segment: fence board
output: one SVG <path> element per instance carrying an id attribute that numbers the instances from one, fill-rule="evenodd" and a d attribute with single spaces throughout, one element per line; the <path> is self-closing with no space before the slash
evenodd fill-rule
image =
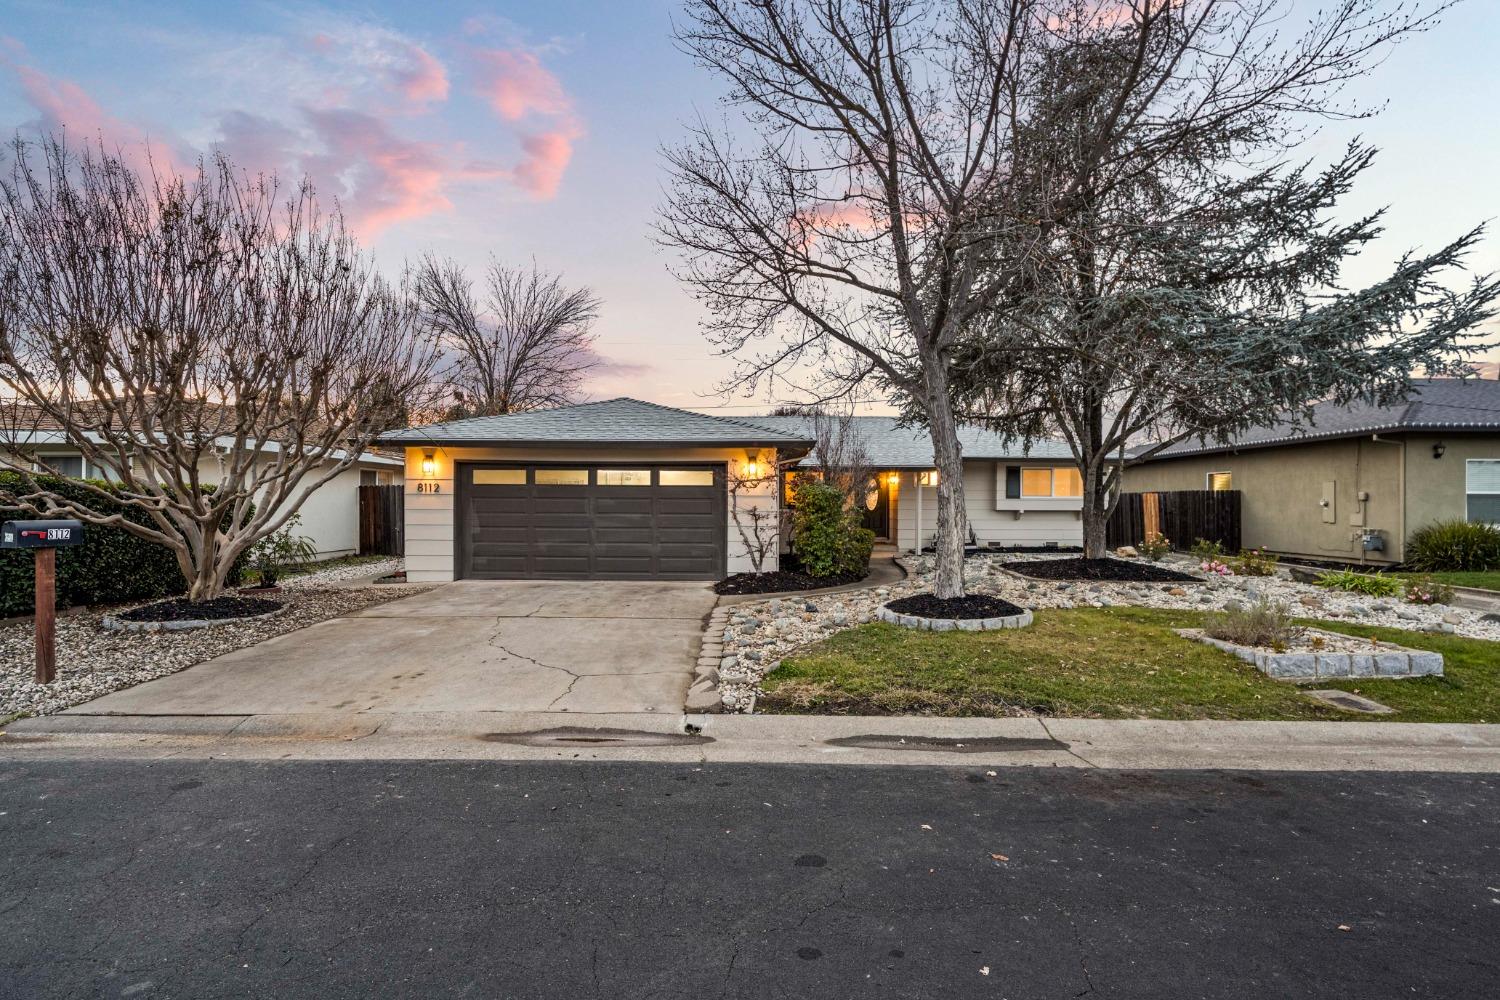
<path id="1" fill-rule="evenodd" d="M 376 554 L 398 556 L 404 555 L 404 487 L 400 485 L 360 485 L 358 489 L 359 533 L 359 555 Z"/>
<path id="2" fill-rule="evenodd" d="M 1174 548 L 1186 550 L 1199 538 L 1220 543 L 1226 552 L 1237 553 L 1241 548 L 1241 493 L 1235 490 L 1215 491 L 1200 490 L 1122 494 L 1107 526 L 1107 544 L 1112 548 L 1124 545 L 1138 546 L 1154 529 L 1170 540 Z"/>

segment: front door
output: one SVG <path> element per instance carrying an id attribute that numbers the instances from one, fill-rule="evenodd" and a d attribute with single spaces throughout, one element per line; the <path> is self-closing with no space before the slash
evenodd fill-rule
<path id="1" fill-rule="evenodd" d="M 873 531 L 877 539 L 888 540 L 890 536 L 890 498 L 889 487 L 884 476 L 875 475 L 869 492 L 866 494 L 862 522 L 863 526 Z"/>

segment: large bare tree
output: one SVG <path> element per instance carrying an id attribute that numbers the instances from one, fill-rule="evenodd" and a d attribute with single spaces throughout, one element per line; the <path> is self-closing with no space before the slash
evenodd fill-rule
<path id="1" fill-rule="evenodd" d="M 244 176 L 223 156 L 207 160 L 188 176 L 140 173 L 101 147 L 72 152 L 56 138 L 33 146 L 17 139 L 8 173 L 0 179 L 0 419 L 0 467 L 17 472 L 21 486 L 0 490 L 0 505 L 118 527 L 172 549 L 195 602 L 219 596 L 237 559 L 254 543 L 283 526 L 312 492 L 351 466 L 378 434 L 405 421 L 430 384 L 435 345 L 403 293 L 375 273 L 336 214 L 322 214 L 308 184 L 283 195 L 272 178 Z M 58 474 L 41 442 L 62 440 L 114 485 L 83 482 L 94 501 L 65 498 L 49 490 L 37 473 Z"/>
<path id="2" fill-rule="evenodd" d="M 588 288 L 566 289 L 559 277 L 539 271 L 534 262 L 529 269 L 507 267 L 492 259 L 485 275 L 485 296 L 481 301 L 466 270 L 457 261 L 427 256 L 417 266 L 415 289 L 428 318 L 443 338 L 446 360 L 439 377 L 455 401 L 445 415 L 451 418 L 512 413 L 567 404 L 575 399 L 584 379 L 599 363 L 592 326 L 599 313 L 600 301 Z"/>
<path id="3" fill-rule="evenodd" d="M 691 0 L 677 36 L 683 48 L 730 84 L 727 100 L 743 117 L 739 127 L 699 125 L 688 142 L 666 152 L 674 176 L 659 224 L 663 241 L 681 252 L 679 274 L 708 306 L 708 336 L 742 361 L 735 384 L 752 389 L 769 380 L 794 377 L 823 399 L 877 386 L 929 429 L 939 472 L 936 595 L 948 599 L 963 594 L 964 509 L 962 471 L 951 381 L 955 352 L 965 332 L 1004 303 L 1030 270 L 1029 255 L 1013 253 L 1078 212 L 1083 194 L 1152 168 L 1161 156 L 1199 141 L 1204 127 L 1257 122 L 1326 107 L 1325 93 L 1363 71 L 1390 40 L 1425 24 L 1424 16 L 1368 0 L 1341 0 L 1312 15 L 1301 34 L 1279 35 L 1286 4 L 1268 0 Z M 1040 186 L 1016 183 L 1030 173 L 1023 134 L 1068 131 L 1075 154 Z M 1052 97 L 1056 72 L 1087 73 L 1074 90 L 1094 94 L 1104 113 L 1084 121 Z M 1130 37 L 1117 59 L 1068 61 L 1058 55 L 1090 47 L 1123 31 Z M 1119 158 L 1117 136 L 1126 129 L 1149 130 L 1152 139 Z"/>

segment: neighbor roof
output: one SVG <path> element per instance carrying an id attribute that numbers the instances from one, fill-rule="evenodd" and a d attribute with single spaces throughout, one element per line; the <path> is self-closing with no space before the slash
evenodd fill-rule
<path id="1" fill-rule="evenodd" d="M 1146 461 L 1384 433 L 1419 431 L 1500 432 L 1500 380 L 1472 379 L 1415 379 L 1416 390 L 1410 400 L 1384 407 L 1359 402 L 1342 406 L 1329 402 L 1315 405 L 1310 425 L 1300 427 L 1290 419 L 1269 426 L 1253 429 L 1223 443 L 1192 439 L 1168 447 Z"/>
<path id="2" fill-rule="evenodd" d="M 625 397 L 522 413 L 464 419 L 389 432 L 380 438 L 380 443 L 416 446 L 431 444 L 486 446 L 573 446 L 604 445 L 627 446 L 677 445 L 783 447 L 809 447 L 812 442 L 805 435 L 732 418 L 702 414 Z"/>
<path id="3" fill-rule="evenodd" d="M 856 416 L 855 421 L 870 465 L 878 469 L 932 468 L 935 460 L 931 439 L 926 427 L 902 425 L 896 416 Z M 1032 443 L 1028 450 L 1021 442 L 973 425 L 960 425 L 958 431 L 963 457 L 967 459 L 1071 459 L 1073 454 L 1065 442 L 1054 439 L 1044 439 Z M 768 417 L 744 418 L 769 428 L 811 435 L 813 418 L 801 416 Z M 810 456 L 801 462 L 806 466 L 816 465 Z"/>

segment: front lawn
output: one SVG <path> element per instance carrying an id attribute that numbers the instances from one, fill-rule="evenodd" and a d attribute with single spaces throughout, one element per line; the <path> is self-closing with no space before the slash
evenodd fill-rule
<path id="1" fill-rule="evenodd" d="M 1031 628 L 992 632 L 924 632 L 878 622 L 839 633 L 790 657 L 764 680 L 757 711 L 808 714 L 919 714 L 977 716 L 1030 714 L 1101 718 L 1316 720 L 1367 718 L 1336 710 L 1302 695 L 1296 686 L 1270 679 L 1230 655 L 1177 636 L 1171 629 L 1201 625 L 1203 613 L 1130 607 L 1038 610 Z M 1469 722 L 1500 721 L 1500 643 L 1332 622 L 1317 622 L 1322 627 L 1444 653 L 1445 678 L 1330 682 L 1318 685 L 1358 691 L 1399 710 L 1384 720 Z"/>
<path id="2" fill-rule="evenodd" d="M 1478 588 L 1500 591 L 1500 570 L 1491 570 L 1487 571 L 1461 571 L 1435 572 L 1430 574 L 1412 573 L 1400 573 L 1405 577 L 1420 577 L 1429 575 L 1436 580 L 1452 586 Z"/>

